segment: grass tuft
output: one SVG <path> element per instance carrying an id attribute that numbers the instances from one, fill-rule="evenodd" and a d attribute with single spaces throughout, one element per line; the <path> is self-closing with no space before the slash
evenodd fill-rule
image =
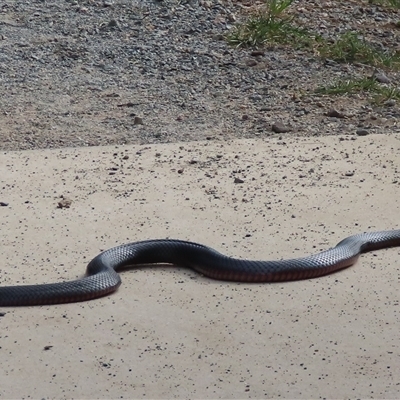
<path id="1" fill-rule="evenodd" d="M 334 43 L 329 44 L 326 42 L 320 47 L 319 51 L 322 58 L 329 58 L 338 62 L 358 62 L 377 67 L 390 67 L 398 69 L 400 66 L 400 53 L 385 51 L 375 48 L 371 44 L 360 38 L 358 34 L 353 32 L 347 32 L 339 37 Z"/>
<path id="2" fill-rule="evenodd" d="M 387 50 L 366 41 L 359 32 L 347 32 L 334 39 L 326 39 L 294 24 L 294 16 L 288 12 L 289 7 L 293 4 L 295 0 L 265 0 L 264 5 L 260 8 L 242 24 L 238 24 L 227 37 L 229 43 L 236 46 L 257 47 L 267 44 L 285 44 L 297 49 L 307 47 L 322 58 L 330 59 L 342 63 L 352 63 L 357 62 L 379 68 L 400 70 L 400 52 Z M 315 92 L 323 94 L 348 94 L 366 92 L 373 94 L 373 102 L 379 104 L 391 99 L 400 99 L 400 92 L 398 88 L 380 84 L 373 78 L 342 80 L 332 85 L 318 88 Z M 378 3 L 382 5 L 400 8 L 400 0 L 369 0 L 370 3 Z"/>
<path id="3" fill-rule="evenodd" d="M 298 46 L 305 46 L 309 45 L 313 42 L 313 38 L 309 35 L 305 29 L 298 28 L 292 25 L 293 17 L 285 12 L 295 0 L 266 0 L 264 6 L 262 7 L 243 24 L 237 25 L 233 31 L 227 37 L 228 42 L 233 45 L 247 47 L 256 47 L 266 43 L 275 44 L 295 44 Z"/>
<path id="4" fill-rule="evenodd" d="M 395 87 L 384 86 L 380 84 L 373 78 L 362 78 L 360 79 L 351 79 L 339 81 L 329 86 L 320 87 L 316 89 L 316 93 L 321 94 L 331 94 L 335 95 L 352 94 L 363 92 L 368 92 L 374 94 L 373 102 L 377 104 L 381 104 L 388 100 L 393 99 L 400 100 L 400 90 Z"/>
<path id="5" fill-rule="evenodd" d="M 375 4 L 380 5 L 384 7 L 389 7 L 397 9 L 400 9 L 400 0 L 369 0 L 368 3 L 371 4 Z"/>

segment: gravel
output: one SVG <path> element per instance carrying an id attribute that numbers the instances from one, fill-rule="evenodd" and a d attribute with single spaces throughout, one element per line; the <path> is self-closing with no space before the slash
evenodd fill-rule
<path id="1" fill-rule="evenodd" d="M 379 107 L 371 105 L 367 95 L 352 95 L 341 97 L 315 95 L 313 91 L 319 86 L 340 78 L 379 75 L 391 82 L 399 82 L 399 75 L 390 71 L 377 71 L 365 65 L 348 65 L 320 59 L 315 52 L 291 49 L 283 46 L 267 46 L 261 49 L 239 49 L 228 45 L 223 36 L 254 7 L 254 2 L 232 1 L 161 1 L 107 0 L 101 1 L 35 0 L 27 1 L 3 0 L 0 6 L 0 149 L 5 150 L 167 142 L 281 136 L 276 127 L 291 127 L 284 135 L 311 136 L 346 134 L 355 135 L 364 130 L 370 133 L 398 133 L 399 108 L 396 100 Z M 400 30 L 394 28 L 400 17 L 399 12 L 358 1 L 296 1 L 291 9 L 299 22 L 328 38 L 347 30 L 363 28 L 367 38 L 382 48 L 400 49 Z M 333 109 L 345 119 L 327 115 Z"/>

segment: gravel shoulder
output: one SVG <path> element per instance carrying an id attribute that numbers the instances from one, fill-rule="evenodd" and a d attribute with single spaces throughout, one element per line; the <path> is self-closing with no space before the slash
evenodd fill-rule
<path id="1" fill-rule="evenodd" d="M 248 49 L 236 49 L 226 43 L 223 36 L 254 7 L 254 2 L 206 1 L 179 2 L 175 1 L 45 1 L 38 0 L 24 1 L 4 0 L 0 7 L 0 149 L 7 150 L 188 141 L 205 139 L 220 140 L 261 137 L 277 135 L 270 127 L 279 122 L 291 131 L 285 135 L 299 136 L 319 136 L 356 133 L 358 129 L 371 133 L 398 133 L 399 108 L 396 103 L 379 107 L 371 106 L 366 95 L 338 97 L 317 96 L 311 93 L 317 86 L 340 77 L 371 76 L 373 68 L 363 65 L 345 65 L 319 59 L 317 54 L 275 46 L 255 53 Z M 334 1 L 298 1 L 292 6 L 298 21 L 321 34 L 331 36 L 348 29 L 362 28 L 369 39 L 384 47 L 399 48 L 398 12 L 359 1 L 342 2 Z M 342 118 L 329 116 L 330 109 L 338 110 Z M 389 78 L 394 82 L 400 77 L 395 73 L 390 73 Z"/>
<path id="2" fill-rule="evenodd" d="M 0 308 L 1 350 L 0 399 L 23 398 L 48 399 L 118 398 L 253 399 L 367 398 L 398 399 L 400 369 L 398 280 L 400 248 L 393 248 L 362 255 L 355 266 L 318 279 L 270 284 L 246 284 L 215 281 L 183 268 L 157 267 L 135 269 L 121 272 L 122 284 L 116 293 L 94 301 L 43 307 Z M 271 259 L 298 257 L 328 249 L 345 237 L 358 232 L 398 228 L 400 181 L 398 163 L 400 140 L 392 135 L 372 135 L 351 140 L 347 136 L 274 140 L 199 141 L 188 143 L 97 147 L 0 153 L 0 170 L 7 171 L 2 177 L 3 197 L 10 205 L 0 208 L 2 259 L 0 285 L 31 284 L 76 279 L 83 276 L 86 263 L 104 249 L 130 241 L 170 237 L 199 242 L 232 256 L 255 259 Z M 69 208 L 57 208 L 61 193 L 73 200 Z"/>

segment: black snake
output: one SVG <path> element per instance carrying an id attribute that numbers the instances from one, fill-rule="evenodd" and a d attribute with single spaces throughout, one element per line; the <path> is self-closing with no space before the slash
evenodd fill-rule
<path id="1" fill-rule="evenodd" d="M 400 246 L 400 230 L 392 230 L 360 234 L 349 237 L 343 240 L 335 247 L 317 254 L 301 258 L 276 261 L 255 261 L 230 258 L 208 247 L 195 243 L 177 240 L 151 240 L 132 243 L 115 247 L 101 253 L 90 262 L 87 267 L 87 276 L 75 281 L 36 285 L 14 286 L 0 287 L 0 306 L 16 306 L 54 304 L 83 301 L 101 297 L 114 291 L 122 284 L 116 270 L 128 266 L 149 264 L 166 263 L 192 268 L 208 277 L 221 280 L 244 282 L 270 282 L 296 280 L 313 278 L 328 274 L 353 264 L 361 253 L 388 247 Z"/>

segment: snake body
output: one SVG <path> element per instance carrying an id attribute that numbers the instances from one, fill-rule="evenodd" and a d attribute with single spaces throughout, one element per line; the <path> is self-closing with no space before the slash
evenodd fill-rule
<path id="1" fill-rule="evenodd" d="M 88 264 L 86 276 L 80 280 L 47 284 L 0 287 L 0 306 L 16 306 L 39 305 L 76 302 L 89 300 L 103 296 L 115 291 L 121 284 L 120 276 L 116 271 L 124 267 L 136 265 L 166 263 L 189 268 L 201 273 L 208 277 L 221 280 L 243 282 L 271 282 L 307 279 L 322 276 L 347 267 L 355 263 L 361 253 L 400 245 L 400 230 L 391 230 L 358 234 L 344 239 L 333 248 L 308 257 L 276 261 L 256 261 L 230 258 L 209 247 L 196 243 L 178 240 L 151 240 L 132 243 L 118 246 L 105 251 L 97 256 Z"/>

